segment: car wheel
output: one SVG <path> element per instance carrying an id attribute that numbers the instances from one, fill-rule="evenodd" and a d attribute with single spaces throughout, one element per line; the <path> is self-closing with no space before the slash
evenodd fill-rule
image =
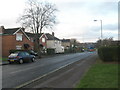
<path id="1" fill-rule="evenodd" d="M 35 62 L 35 58 L 32 58 L 32 62 Z"/>
<path id="2" fill-rule="evenodd" d="M 22 64 L 23 63 L 23 59 L 20 59 L 19 62 L 19 64 Z"/>
<path id="3" fill-rule="evenodd" d="M 12 64 L 11 60 L 10 62 L 9 60 L 9 64 Z"/>

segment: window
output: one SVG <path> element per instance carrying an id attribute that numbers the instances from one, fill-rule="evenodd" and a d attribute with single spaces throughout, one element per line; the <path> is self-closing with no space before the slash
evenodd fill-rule
<path id="1" fill-rule="evenodd" d="M 30 38 L 31 42 L 34 42 L 34 39 L 32 38 Z"/>
<path id="2" fill-rule="evenodd" d="M 42 42 L 45 42 L 45 38 L 42 38 Z"/>
<path id="3" fill-rule="evenodd" d="M 55 39 L 55 44 L 57 44 L 57 41 Z"/>
<path id="4" fill-rule="evenodd" d="M 16 40 L 18 41 L 22 41 L 22 34 L 16 34 Z"/>
<path id="5" fill-rule="evenodd" d="M 28 56 L 29 55 L 31 55 L 29 53 L 25 52 L 23 53 Z"/>
<path id="6" fill-rule="evenodd" d="M 59 41 L 59 44 L 61 44 L 61 41 Z"/>
<path id="7" fill-rule="evenodd" d="M 18 56 L 24 56 L 26 55 L 22 52 L 18 54 L 20 55 Z"/>
<path id="8" fill-rule="evenodd" d="M 18 45 L 16 47 L 17 50 L 21 50 L 22 48 L 22 46 Z"/>
<path id="9" fill-rule="evenodd" d="M 45 49 L 45 46 L 42 48 Z"/>

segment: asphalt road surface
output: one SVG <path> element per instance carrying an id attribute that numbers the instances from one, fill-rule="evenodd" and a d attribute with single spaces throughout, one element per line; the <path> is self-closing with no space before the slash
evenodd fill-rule
<path id="1" fill-rule="evenodd" d="M 95 52 L 86 52 L 82 53 L 78 53 L 63 55 L 56 56 L 54 57 L 44 58 L 40 59 L 33 63 L 16 64 L 14 64 L 4 65 L 2 68 L 2 88 L 13 88 L 18 87 L 22 85 L 24 85 L 24 83 L 29 82 L 32 80 L 34 80 L 39 77 L 42 76 L 46 75 L 46 74 L 58 69 L 65 66 L 78 61 L 89 58 L 91 55 L 95 55 L 97 53 Z"/>

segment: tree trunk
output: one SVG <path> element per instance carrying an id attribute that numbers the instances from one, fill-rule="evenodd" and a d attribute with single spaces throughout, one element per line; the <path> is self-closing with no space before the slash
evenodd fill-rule
<path id="1" fill-rule="evenodd" d="M 37 52 L 38 56 L 38 58 L 41 58 L 41 52 L 39 42 L 39 38 L 37 34 L 35 37 L 35 38 L 34 50 Z"/>

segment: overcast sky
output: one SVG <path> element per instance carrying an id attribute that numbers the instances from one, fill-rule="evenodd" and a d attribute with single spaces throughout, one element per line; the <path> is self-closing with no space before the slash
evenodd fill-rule
<path id="1" fill-rule="evenodd" d="M 42 32 L 48 33 L 46 32 L 50 33 L 53 31 L 55 32 L 55 36 L 61 39 L 64 38 L 76 38 L 78 41 L 83 42 L 96 42 L 100 36 L 100 24 L 101 26 L 100 20 L 102 20 L 103 24 L 102 23 L 103 29 L 103 38 L 106 38 L 113 37 L 114 41 L 118 39 L 118 0 L 39 0 L 42 1 L 46 1 L 56 4 L 58 10 L 60 10 L 56 13 L 57 17 L 57 20 L 60 22 L 52 29 L 54 30 L 45 30 Z M 0 3 L 0 26 L 5 26 L 3 27 L 8 28 L 20 27 L 22 26 L 18 23 L 16 23 L 17 19 L 23 12 L 26 5 L 27 0 L 1 0 Z M 99 21 L 95 22 L 94 21 L 95 19 Z"/>

